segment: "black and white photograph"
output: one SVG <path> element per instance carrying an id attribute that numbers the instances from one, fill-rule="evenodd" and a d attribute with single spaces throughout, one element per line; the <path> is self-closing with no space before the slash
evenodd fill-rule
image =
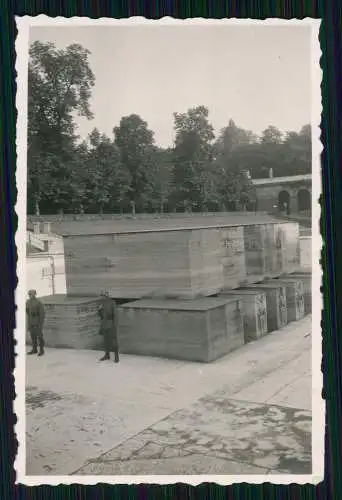
<path id="1" fill-rule="evenodd" d="M 319 229 L 321 76 L 318 20 L 174 20 L 58 18 L 17 18 L 17 155 L 18 273 L 15 377 L 18 450 L 16 462 L 17 480 L 26 484 L 155 482 L 216 483 L 317 483 L 323 478 L 324 448 L 324 404 L 322 399 L 320 258 L 321 238 Z"/>

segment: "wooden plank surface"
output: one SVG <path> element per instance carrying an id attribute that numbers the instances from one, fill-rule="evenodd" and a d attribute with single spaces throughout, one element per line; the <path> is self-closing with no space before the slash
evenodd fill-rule
<path id="1" fill-rule="evenodd" d="M 264 292 L 266 295 L 267 315 L 267 319 L 268 333 L 282 328 L 288 323 L 287 315 L 286 288 L 284 285 L 267 282 L 261 283 L 248 285 L 248 289 L 258 290 Z"/>
<path id="2" fill-rule="evenodd" d="M 108 289 L 111 296 L 115 298 L 129 298 L 156 297 L 194 298 L 219 293 L 223 288 L 232 289 L 246 283 L 251 283 L 297 270 L 299 262 L 298 223 L 270 223 L 229 227 L 180 230 L 166 230 L 73 236 L 65 237 L 65 249 L 67 292 L 72 295 L 98 295 L 102 288 Z"/>
<path id="3" fill-rule="evenodd" d="M 241 300 L 236 299 L 227 301 L 224 307 L 220 307 L 212 309 L 208 312 L 208 357 L 207 361 L 211 362 L 241 347 L 244 343 L 243 309 Z"/>
<path id="4" fill-rule="evenodd" d="M 266 214 L 256 213 L 237 213 L 231 212 L 229 213 L 187 214 L 164 214 L 164 216 L 154 216 L 151 214 L 137 214 L 136 217 L 128 216 L 108 216 L 108 219 L 104 220 L 97 216 L 88 216 L 88 220 L 54 220 L 52 223 L 52 231 L 57 234 L 64 235 L 73 235 L 110 234 L 126 232 L 156 231 L 179 230 L 180 228 L 189 229 L 195 229 L 215 227 L 227 227 L 260 224 L 274 223 L 278 223 L 279 219 Z"/>
<path id="5" fill-rule="evenodd" d="M 82 295 L 89 293 L 97 294 L 104 288 L 108 289 L 111 296 L 115 298 L 138 297 L 154 294 L 168 294 L 175 290 L 180 294 L 185 293 L 191 293 L 191 278 L 189 252 L 190 231 L 171 233 L 149 233 L 110 235 L 100 235 L 85 237 L 70 237 L 65 240 L 67 285 L 68 293 Z"/>
<path id="6" fill-rule="evenodd" d="M 244 234 L 242 225 L 235 227 L 225 227 L 220 230 L 220 239 L 221 255 L 223 270 L 223 288 L 230 289 L 236 288 L 244 282 L 246 277 L 246 262 L 244 242 Z"/>
<path id="7" fill-rule="evenodd" d="M 266 294 L 258 290 L 251 290 L 237 289 L 233 291 L 224 290 L 219 296 L 235 298 L 241 301 L 243 309 L 244 327 L 244 335 L 245 343 L 256 340 L 268 333 L 267 320 L 267 307 Z"/>
<path id="8" fill-rule="evenodd" d="M 282 252 L 282 267 L 283 273 L 291 273 L 300 270 L 300 242 L 299 225 L 296 223 L 279 223 L 278 230 L 281 235 L 283 251 Z"/>
<path id="9" fill-rule="evenodd" d="M 57 296 L 44 297 L 41 299 L 45 307 L 44 338 L 46 347 L 74 348 L 75 349 L 103 349 L 103 337 L 99 335 L 100 325 L 100 319 L 97 312 L 101 299 L 71 298 L 64 295 L 55 295 Z M 27 342 L 30 343 L 30 337 L 27 331 Z"/>
<path id="10" fill-rule="evenodd" d="M 210 298 L 185 301 L 179 301 L 179 308 L 176 300 L 147 299 L 141 300 L 143 307 L 139 308 L 139 301 L 118 308 L 118 329 L 120 348 L 121 352 L 205 362 L 209 362 L 242 345 L 244 341 L 241 308 L 237 307 L 238 301 L 234 299 Z"/>
<path id="11" fill-rule="evenodd" d="M 191 230 L 189 241 L 189 254 L 191 281 L 191 289 L 193 296 L 200 295 L 211 295 L 219 292 L 223 286 L 223 268 L 220 244 L 221 234 L 220 230 L 216 229 Z"/>
<path id="12" fill-rule="evenodd" d="M 275 224 L 270 224 L 247 226 L 243 227 L 244 235 L 247 282 L 253 282 L 268 277 L 275 277 L 281 274 L 294 272 L 300 268 L 299 227 L 297 223 L 279 223 Z"/>
<path id="13" fill-rule="evenodd" d="M 298 278 L 299 279 L 303 282 L 304 298 L 304 307 L 305 315 L 310 314 L 311 314 L 312 310 L 312 277 L 311 273 L 295 273 L 284 277 L 294 278 Z"/>
<path id="14" fill-rule="evenodd" d="M 279 283 L 286 287 L 286 292 L 287 312 L 288 322 L 297 321 L 304 317 L 305 312 L 304 297 L 304 288 L 303 281 L 299 278 L 282 278 L 284 277 L 274 280 L 270 280 L 270 282 L 275 283 Z"/>

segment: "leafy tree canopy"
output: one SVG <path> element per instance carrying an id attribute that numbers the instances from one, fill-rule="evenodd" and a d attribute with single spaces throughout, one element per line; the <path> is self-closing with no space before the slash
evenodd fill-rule
<path id="1" fill-rule="evenodd" d="M 311 126 L 305 124 L 299 132 L 289 131 L 283 133 L 270 124 L 259 137 L 240 127 L 231 118 L 216 138 L 206 106 L 199 105 L 181 113 L 174 112 L 174 145 L 165 149 L 155 145 L 154 133 L 143 118 L 136 114 L 123 116 L 109 138 L 95 127 L 84 142 L 78 141 L 75 117 L 79 115 L 91 120 L 93 116 L 90 106 L 91 91 L 95 83 L 95 78 L 90 66 L 90 51 L 75 43 L 61 50 L 50 43 L 35 42 L 31 45 L 28 75 L 28 202 L 30 212 L 67 210 L 72 211 L 175 211 L 234 210 L 249 207 L 255 200 L 255 193 L 248 172 L 252 178 L 267 177 L 271 168 L 274 176 L 286 176 L 311 172 Z"/>

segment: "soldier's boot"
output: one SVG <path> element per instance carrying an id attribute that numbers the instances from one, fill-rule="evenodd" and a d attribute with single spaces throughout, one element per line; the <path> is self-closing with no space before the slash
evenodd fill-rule
<path id="1" fill-rule="evenodd" d="M 104 353 L 106 354 L 102 357 L 101 357 L 99 361 L 109 360 L 110 359 L 110 355 L 108 353 Z"/>
<path id="2" fill-rule="evenodd" d="M 38 341 L 36 336 L 34 332 L 30 332 L 31 336 L 32 347 L 31 350 L 26 354 L 30 355 L 37 354 L 38 351 L 37 348 Z"/>
<path id="3" fill-rule="evenodd" d="M 114 353 L 114 363 L 119 363 L 119 355 L 117 351 Z"/>
<path id="4" fill-rule="evenodd" d="M 43 356 L 45 353 L 44 346 L 44 342 L 42 338 L 39 343 L 39 351 L 38 356 Z"/>

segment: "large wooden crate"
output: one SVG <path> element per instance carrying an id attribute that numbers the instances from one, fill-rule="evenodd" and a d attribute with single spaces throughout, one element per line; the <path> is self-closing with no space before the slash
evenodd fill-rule
<path id="1" fill-rule="evenodd" d="M 198 230 L 146 231 L 132 233 L 110 234 L 72 235 L 65 238 L 67 292 L 71 294 L 82 295 L 98 294 L 102 288 L 108 289 L 111 296 L 115 298 L 136 298 L 152 296 L 192 298 L 199 295 L 208 295 L 218 292 L 223 285 L 223 270 L 220 249 L 220 231 L 216 229 L 200 229 Z"/>
<path id="2" fill-rule="evenodd" d="M 302 272 L 300 273 L 295 273 L 285 276 L 292 278 L 296 279 L 296 278 L 300 279 L 303 283 L 304 295 L 304 310 L 306 315 L 311 314 L 312 310 L 312 274 L 309 272 Z"/>
<path id="3" fill-rule="evenodd" d="M 69 297 L 66 295 L 54 295 L 41 298 L 45 308 L 44 336 L 45 346 L 50 347 L 70 348 L 79 349 L 103 349 L 103 337 L 99 335 L 100 327 L 100 319 L 97 312 L 101 300 L 97 298 L 83 298 Z M 28 330 L 26 338 L 28 344 L 32 343 Z"/>
<path id="4" fill-rule="evenodd" d="M 300 239 L 299 224 L 294 222 L 284 222 L 277 225 L 277 232 L 276 237 L 278 240 L 278 245 L 281 240 L 282 253 L 281 251 L 282 259 L 282 269 L 283 273 L 290 273 L 294 272 L 299 271 L 301 266 L 300 261 L 301 257 L 300 248 Z"/>
<path id="5" fill-rule="evenodd" d="M 233 227 L 223 227 L 220 233 L 221 237 L 221 254 L 223 270 L 223 287 L 226 289 L 232 289 L 236 288 L 245 282 L 246 278 L 246 262 L 244 244 L 244 237 L 243 226 L 237 226 Z"/>
<path id="6" fill-rule="evenodd" d="M 287 314 L 287 308 L 286 285 L 270 282 L 261 283 L 248 285 L 248 289 L 257 290 L 266 293 L 267 317 L 267 321 L 268 333 L 282 328 L 288 323 Z"/>
<path id="7" fill-rule="evenodd" d="M 297 321 L 304 317 L 305 312 L 304 297 L 304 290 L 303 281 L 299 278 L 293 278 L 284 277 L 274 280 L 269 280 L 269 281 L 283 285 L 286 287 L 287 316 L 289 322 L 293 321 Z"/>
<path id="8" fill-rule="evenodd" d="M 244 238 L 247 282 L 252 283 L 268 277 L 276 277 L 284 273 L 289 273 L 297 270 L 300 266 L 299 231 L 299 224 L 290 222 L 284 223 L 274 222 L 276 223 L 248 225 L 244 226 Z"/>
<path id="9" fill-rule="evenodd" d="M 163 297 L 168 296 L 176 298 L 179 297 L 188 297 L 193 298 L 197 296 L 206 296 L 214 294 L 222 288 L 223 284 L 223 268 L 221 256 L 220 240 L 221 236 L 219 229 L 215 228 L 205 228 L 184 231 L 188 240 L 190 273 L 190 287 L 181 289 L 174 286 L 170 286 L 169 280 L 174 274 L 174 270 L 169 261 L 169 276 L 163 279 L 162 287 L 154 292 L 153 295 Z M 174 242 L 181 231 L 173 231 L 170 241 Z M 161 269 L 166 268 L 164 263 L 168 258 L 167 252 L 161 261 Z"/>
<path id="10" fill-rule="evenodd" d="M 135 221 L 135 231 L 128 229 L 116 232 L 114 223 L 105 229 L 95 227 L 91 233 L 67 234 L 64 238 L 66 269 L 67 293 L 71 295 L 97 295 L 103 287 L 108 289 L 113 298 L 135 299 L 152 297 L 173 298 L 192 298 L 216 294 L 223 289 L 234 289 L 244 284 L 260 281 L 267 277 L 275 277 L 298 269 L 299 257 L 299 240 L 296 236 L 298 229 L 298 223 L 280 223 L 276 221 L 263 224 L 248 224 L 248 217 L 245 224 L 233 225 L 225 224 L 222 218 L 217 221 L 203 217 L 202 227 L 191 227 L 190 221 L 183 227 L 168 227 L 166 221 L 159 221 L 155 230 L 152 222 L 148 230 L 146 220 L 139 232 L 138 228 L 141 221 Z"/>
<path id="11" fill-rule="evenodd" d="M 245 343 L 256 340 L 268 333 L 267 324 L 267 308 L 266 295 L 263 291 L 255 290 L 236 289 L 238 290 L 230 291 L 225 290 L 219 295 L 224 297 L 227 296 L 241 300 L 243 309 L 244 325 L 244 335 Z"/>
<path id="12" fill-rule="evenodd" d="M 300 271 L 305 271 L 310 272 L 312 268 L 312 236 L 301 236 L 300 239 Z"/>
<path id="13" fill-rule="evenodd" d="M 217 297 L 191 300 L 145 299 L 128 303 L 118 308 L 118 330 L 120 351 L 125 353 L 181 359 L 191 361 L 210 362 L 243 345 L 244 339 L 242 306 L 241 301 L 236 299 Z"/>

